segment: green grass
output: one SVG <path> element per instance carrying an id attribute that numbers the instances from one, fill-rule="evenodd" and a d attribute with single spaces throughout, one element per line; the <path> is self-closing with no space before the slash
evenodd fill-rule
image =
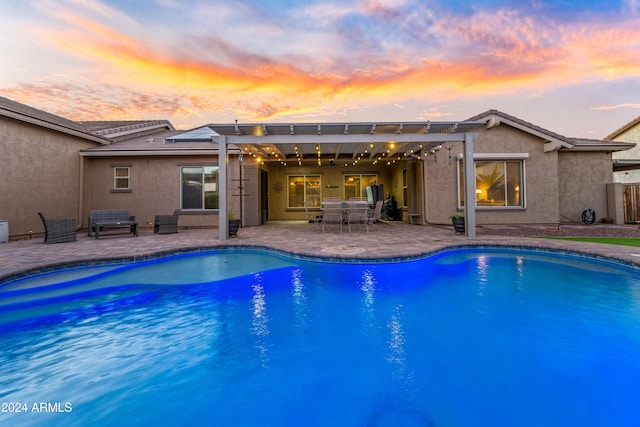
<path id="1" fill-rule="evenodd" d="M 601 238 L 591 237 L 549 237 L 553 239 L 565 240 L 600 243 L 633 246 L 640 246 L 640 238 L 613 238 L 605 237 Z"/>

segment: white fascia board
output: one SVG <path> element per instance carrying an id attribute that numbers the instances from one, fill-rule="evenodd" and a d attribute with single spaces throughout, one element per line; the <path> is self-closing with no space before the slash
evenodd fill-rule
<path id="1" fill-rule="evenodd" d="M 525 159 L 529 158 L 529 153 L 477 153 L 477 152 L 473 154 L 474 161 L 475 159 L 484 160 L 486 159 L 491 160 L 514 160 Z M 460 153 L 457 156 L 458 159 L 462 159 L 464 154 Z"/>
<path id="2" fill-rule="evenodd" d="M 79 152 L 81 157 L 108 157 L 139 156 L 173 156 L 177 155 L 181 156 L 190 155 L 194 156 L 197 155 L 218 155 L 218 149 L 213 150 L 159 150 L 155 151 L 143 150 L 106 150 L 84 151 Z M 234 152 L 229 154 L 236 154 L 241 150 L 234 150 Z"/>
<path id="3" fill-rule="evenodd" d="M 254 136 L 227 136 L 228 144 L 242 145 L 247 144 L 284 144 L 282 143 L 307 144 L 338 143 L 346 144 L 379 142 L 384 143 L 393 141 L 394 142 L 465 142 L 465 133 L 427 133 L 425 134 L 388 134 L 328 135 L 276 135 Z"/>
<path id="4" fill-rule="evenodd" d="M 589 151 L 612 152 L 624 151 L 633 148 L 633 146 L 625 145 L 621 145 L 615 144 L 617 145 L 607 144 L 594 144 L 590 145 L 577 145 L 571 148 L 570 151 L 577 151 L 584 152 Z"/>

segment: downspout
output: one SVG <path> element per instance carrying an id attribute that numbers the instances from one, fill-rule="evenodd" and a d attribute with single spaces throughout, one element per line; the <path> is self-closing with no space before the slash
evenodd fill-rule
<path id="1" fill-rule="evenodd" d="M 227 142 L 225 135 L 216 136 L 212 137 L 212 142 L 216 137 L 218 141 L 218 152 L 219 174 L 219 186 L 220 190 L 219 199 L 219 240 L 223 241 L 228 239 L 228 225 L 227 202 L 228 191 L 227 186 L 227 171 L 228 165 Z"/>
<path id="2" fill-rule="evenodd" d="M 240 207 L 239 212 L 240 226 L 242 229 L 244 223 L 243 206 L 243 190 L 244 186 L 243 179 L 243 155 L 241 149 L 238 157 L 239 167 L 239 199 Z"/>
<path id="3" fill-rule="evenodd" d="M 85 157 L 79 152 L 79 178 L 78 211 L 78 219 L 76 227 L 78 229 L 82 228 L 83 211 L 84 197 L 83 199 L 84 189 L 84 169 Z"/>
<path id="4" fill-rule="evenodd" d="M 421 156 L 419 159 L 422 167 L 421 176 L 422 174 L 422 195 L 423 193 L 422 202 L 422 224 L 428 224 L 427 218 L 428 196 L 427 169 L 427 163 Z"/>
<path id="5" fill-rule="evenodd" d="M 465 196 L 464 210 L 466 234 L 467 237 L 476 237 L 476 218 L 475 213 L 476 187 L 474 166 L 473 145 L 476 135 L 473 133 L 465 133 L 464 150 L 463 154 L 464 174 L 464 178 L 465 182 L 464 186 L 465 192 L 464 198 Z"/>

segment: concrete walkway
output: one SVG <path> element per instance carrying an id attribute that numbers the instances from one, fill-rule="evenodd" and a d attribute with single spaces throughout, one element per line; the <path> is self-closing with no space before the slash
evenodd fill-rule
<path id="1" fill-rule="evenodd" d="M 53 267 L 65 264 L 120 259 L 137 259 L 176 251 L 225 246 L 258 246 L 300 255 L 340 259 L 394 259 L 426 255 L 449 248 L 481 245 L 544 248 L 577 252 L 620 260 L 640 266 L 640 248 L 633 247 L 514 236 L 491 235 L 480 233 L 478 237 L 472 238 L 454 234 L 452 226 L 409 225 L 405 223 L 383 222 L 372 225 L 368 234 L 363 227 L 353 227 L 351 235 L 346 228 L 341 235 L 337 226 L 329 227 L 324 234 L 321 225 L 315 224 L 284 222 L 280 223 L 274 222 L 262 226 L 241 228 L 237 238 L 224 241 L 218 240 L 218 229 L 180 230 L 178 234 L 158 235 L 147 229 L 141 229 L 139 237 L 107 232 L 98 240 L 89 237 L 84 233 L 78 233 L 78 241 L 58 244 L 43 244 L 43 237 L 0 244 L 0 284 L 32 270 Z"/>

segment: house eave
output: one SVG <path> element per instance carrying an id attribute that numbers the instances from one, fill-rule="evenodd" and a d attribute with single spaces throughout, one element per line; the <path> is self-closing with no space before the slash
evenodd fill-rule
<path id="1" fill-rule="evenodd" d="M 627 150 L 629 149 L 629 147 L 617 146 L 607 146 L 603 145 L 597 146 L 580 146 L 576 145 L 570 149 L 564 150 L 561 151 L 584 152 L 615 152 Z"/>
<path id="2" fill-rule="evenodd" d="M 565 140 L 555 137 L 549 133 L 544 132 L 535 128 L 505 116 L 505 115 L 493 113 L 489 115 L 486 128 L 490 129 L 501 124 L 505 124 L 511 127 L 533 135 L 545 141 L 544 146 L 544 152 L 548 152 L 566 148 L 573 148 L 572 144 Z"/>
<path id="3" fill-rule="evenodd" d="M 0 109 L 0 115 L 31 124 L 49 129 L 72 136 L 80 138 L 103 145 L 109 145 L 111 142 L 104 138 L 59 125 L 32 117 L 4 109 Z"/>
<path id="4" fill-rule="evenodd" d="M 640 170 L 640 159 L 613 159 L 612 164 L 613 162 L 613 171 L 616 172 L 623 171 Z"/>
<path id="5" fill-rule="evenodd" d="M 606 152 L 610 153 L 628 150 L 634 148 L 636 144 L 634 143 L 622 142 L 590 140 L 584 140 L 576 139 L 572 148 L 565 151 L 593 152 L 593 151 Z"/>

